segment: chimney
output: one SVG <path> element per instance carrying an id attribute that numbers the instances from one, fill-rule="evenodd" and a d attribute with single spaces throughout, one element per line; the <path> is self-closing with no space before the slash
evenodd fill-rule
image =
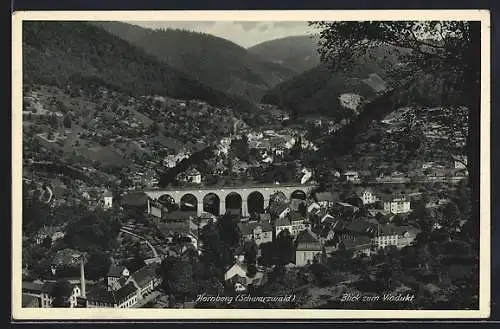
<path id="1" fill-rule="evenodd" d="M 86 284 L 85 280 L 84 263 L 84 259 L 85 258 L 81 257 L 80 262 L 81 281 L 81 296 L 82 298 L 86 298 Z"/>

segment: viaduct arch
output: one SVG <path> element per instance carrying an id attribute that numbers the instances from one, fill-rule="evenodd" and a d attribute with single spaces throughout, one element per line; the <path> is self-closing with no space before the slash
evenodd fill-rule
<path id="1" fill-rule="evenodd" d="M 317 186 L 312 184 L 305 185 L 299 184 L 271 184 L 267 185 L 248 186 L 232 187 L 194 187 L 144 190 L 144 192 L 148 198 L 148 211 L 150 211 L 150 202 L 156 202 L 165 195 L 169 195 L 169 200 L 173 200 L 178 205 L 185 201 L 187 195 L 192 196 L 189 200 L 196 200 L 197 205 L 192 205 L 190 201 L 188 206 L 193 206 L 197 211 L 198 216 L 205 210 L 210 209 L 218 209 L 218 214 L 215 215 L 226 213 L 226 202 L 230 201 L 228 205 L 229 208 L 235 199 L 241 198 L 241 215 L 245 217 L 249 216 L 249 199 L 251 204 L 255 201 L 258 209 L 250 209 L 254 212 L 261 211 L 269 206 L 269 201 L 271 196 L 279 192 L 283 193 L 288 199 L 295 198 L 305 198 Z M 212 201 L 218 203 L 218 208 L 216 204 L 208 207 L 206 203 L 207 197 L 211 197 Z"/>

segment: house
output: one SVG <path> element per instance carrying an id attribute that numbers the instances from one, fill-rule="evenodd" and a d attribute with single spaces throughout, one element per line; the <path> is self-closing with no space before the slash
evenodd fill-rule
<path id="1" fill-rule="evenodd" d="M 325 215 L 321 217 L 320 221 L 322 224 L 329 225 L 334 223 L 336 219 L 331 215 L 327 213 Z"/>
<path id="2" fill-rule="evenodd" d="M 351 182 L 355 183 L 360 181 L 359 174 L 357 171 L 347 171 L 342 174 L 344 175 L 342 175 L 347 182 Z"/>
<path id="3" fill-rule="evenodd" d="M 112 289 L 105 289 L 101 287 L 96 287 L 90 290 L 87 295 L 87 307 L 92 308 L 100 307 L 121 308 L 127 308 L 132 307 L 161 284 L 161 278 L 157 273 L 158 263 L 151 263 L 130 274 L 126 271 L 122 271 L 122 276 L 112 283 Z M 118 275 L 121 271 L 116 270 L 114 274 Z"/>
<path id="4" fill-rule="evenodd" d="M 318 192 L 320 193 L 316 193 L 315 197 L 318 205 L 321 207 L 326 208 L 331 207 L 335 202 L 339 201 L 338 195 L 330 192 Z"/>
<path id="5" fill-rule="evenodd" d="M 312 231 L 308 229 L 301 232 L 297 237 L 295 241 L 295 266 L 304 266 L 313 263 L 314 259 L 318 257 L 322 253 L 323 249 L 321 244 L 317 236 Z"/>
<path id="6" fill-rule="evenodd" d="M 287 203 L 279 202 L 273 202 L 269 207 L 269 213 L 271 217 L 281 219 L 288 215 L 289 214 L 291 210 Z"/>
<path id="7" fill-rule="evenodd" d="M 136 287 L 141 298 L 150 293 L 157 287 L 161 284 L 161 277 L 157 273 L 158 268 L 159 264 L 155 263 L 151 263 L 142 267 L 130 275 L 127 281 L 129 282 L 133 282 Z"/>
<path id="8" fill-rule="evenodd" d="M 120 278 L 125 277 L 125 278 L 129 276 L 130 274 L 129 270 L 124 266 L 119 266 L 111 265 L 110 269 L 108 270 L 107 279 L 107 283 L 108 289 L 113 290 L 117 287 L 118 282 Z"/>
<path id="9" fill-rule="evenodd" d="M 53 306 L 55 290 L 60 288 L 62 290 L 56 293 L 61 293 L 64 298 L 64 302 L 68 307 L 73 308 L 77 306 L 77 298 L 81 296 L 81 291 L 78 285 L 67 284 L 63 284 L 59 287 L 57 287 L 58 283 L 50 281 L 52 282 L 45 282 L 42 287 L 40 291 L 40 307 L 45 308 L 49 308 Z"/>
<path id="10" fill-rule="evenodd" d="M 40 303 L 40 299 L 32 295 L 24 293 L 22 293 L 22 307 L 25 308 L 37 308 L 41 307 Z"/>
<path id="11" fill-rule="evenodd" d="M 103 193 L 103 199 L 104 207 L 107 208 L 111 208 L 113 203 L 113 196 L 111 192 L 107 190 Z"/>
<path id="12" fill-rule="evenodd" d="M 122 287 L 117 290 L 111 290 L 111 291 L 101 287 L 96 287 L 91 289 L 87 294 L 87 308 L 126 308 L 134 306 L 138 302 L 137 289 L 133 282 L 129 282 L 129 283 Z"/>
<path id="13" fill-rule="evenodd" d="M 191 169 L 186 173 L 186 177 L 185 181 L 191 183 L 197 184 L 201 184 L 202 180 L 202 177 L 200 172 L 196 169 Z"/>
<path id="14" fill-rule="evenodd" d="M 292 229 L 292 225 L 288 217 L 284 217 L 282 218 L 277 218 L 274 223 L 275 229 L 275 234 L 277 237 L 279 233 L 283 231 L 288 230 L 291 235 Z"/>
<path id="15" fill-rule="evenodd" d="M 331 206 L 333 212 L 338 215 L 347 216 L 351 216 L 355 214 L 355 213 L 359 211 L 359 207 L 357 207 L 349 203 L 345 202 L 336 202 Z"/>
<path id="16" fill-rule="evenodd" d="M 310 214 L 314 214 L 321 209 L 321 206 L 316 202 L 311 202 L 307 207 L 307 213 Z"/>
<path id="17" fill-rule="evenodd" d="M 353 240 L 361 236 L 366 236 L 370 238 L 375 237 L 378 229 L 378 224 L 373 223 L 364 219 L 358 219 L 350 221 L 346 220 L 342 220 L 338 219 L 331 226 L 339 240 L 340 241 L 349 240 Z"/>
<path id="18" fill-rule="evenodd" d="M 234 264 L 227 269 L 224 275 L 224 280 L 232 283 L 236 291 L 246 291 L 249 285 L 253 285 L 257 286 L 261 285 L 266 282 L 266 277 L 265 273 L 261 270 L 257 269 L 257 273 L 252 277 L 248 277 L 247 272 L 249 271 L 244 263 L 243 265 L 243 260 L 240 258 L 235 260 Z"/>
<path id="19" fill-rule="evenodd" d="M 290 233 L 294 236 L 296 236 L 301 232 L 309 227 L 309 224 L 307 220 L 300 213 L 296 212 L 290 212 L 288 215 L 291 225 L 291 229 Z"/>
<path id="20" fill-rule="evenodd" d="M 407 196 L 403 196 L 399 197 L 388 197 L 384 198 L 383 204 L 383 208 L 384 210 L 392 213 L 395 214 L 407 213 L 411 211 L 410 202 L 411 201 L 405 197 Z"/>
<path id="21" fill-rule="evenodd" d="M 397 231 L 395 230 L 395 226 L 391 224 L 385 224 L 387 225 L 382 225 L 380 226 L 378 231 L 377 236 L 374 237 L 373 240 L 375 247 L 380 248 L 385 248 L 391 246 L 397 246 L 398 244 L 398 239 L 399 235 Z"/>
<path id="22" fill-rule="evenodd" d="M 385 248 L 390 246 L 394 246 L 398 248 L 402 248 L 410 245 L 415 239 L 420 230 L 416 228 L 409 226 L 397 226 L 393 224 L 384 224 L 386 225 L 381 225 L 377 234 L 373 239 L 374 245 L 378 248 Z"/>
<path id="23" fill-rule="evenodd" d="M 240 260 L 236 260 L 234 264 L 225 271 L 224 277 L 225 281 L 231 280 L 231 279 L 237 275 L 243 278 L 247 278 L 247 268 L 245 264 Z"/>
<path id="24" fill-rule="evenodd" d="M 35 302 L 32 300 L 27 301 L 27 297 L 24 297 L 25 295 L 37 300 L 36 304 L 39 306 L 22 306 L 25 307 L 42 307 L 42 303 L 41 301 L 42 295 L 42 291 L 44 284 L 42 283 L 23 281 L 22 283 L 23 305 L 26 299 L 26 305 L 33 305 Z"/>
<path id="25" fill-rule="evenodd" d="M 275 228 L 275 232 L 276 236 L 281 232 L 287 229 L 292 236 L 296 236 L 302 231 L 309 227 L 309 224 L 306 219 L 300 213 L 296 212 L 290 212 L 286 217 L 276 219 L 274 224 Z"/>
<path id="26" fill-rule="evenodd" d="M 322 227 L 318 229 L 317 234 L 318 239 L 323 245 L 329 241 L 334 241 L 334 238 L 336 241 L 336 235 L 335 231 L 331 225 L 323 225 Z"/>
<path id="27" fill-rule="evenodd" d="M 272 242 L 272 230 L 273 232 L 272 225 L 268 222 L 264 222 L 251 221 L 247 222 L 242 222 L 238 223 L 238 227 L 243 240 L 253 240 L 258 245 L 263 243 Z"/>
<path id="28" fill-rule="evenodd" d="M 356 196 L 360 198 L 363 202 L 364 205 L 368 205 L 376 203 L 377 199 L 377 197 L 372 189 L 368 188 L 358 188 L 360 189 L 356 189 Z"/>

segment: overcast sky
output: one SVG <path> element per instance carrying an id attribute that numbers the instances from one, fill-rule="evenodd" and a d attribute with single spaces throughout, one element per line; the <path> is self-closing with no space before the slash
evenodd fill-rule
<path id="1" fill-rule="evenodd" d="M 180 22 L 168 21 L 169 22 L 161 21 L 134 21 L 129 23 L 138 25 L 149 28 L 172 28 L 187 29 L 193 31 L 208 33 L 220 37 L 227 39 L 240 45 L 246 48 L 257 44 L 266 41 L 293 35 L 304 35 L 312 33 L 312 28 L 307 25 L 307 22 L 300 21 L 282 21 L 270 22 L 248 21 L 184 21 Z"/>

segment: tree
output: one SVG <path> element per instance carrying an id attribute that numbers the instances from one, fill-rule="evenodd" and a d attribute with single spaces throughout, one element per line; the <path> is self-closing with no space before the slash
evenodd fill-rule
<path id="1" fill-rule="evenodd" d="M 250 241 L 245 244 L 245 254 L 244 252 L 245 258 L 245 263 L 247 267 L 248 275 L 249 277 L 253 277 L 255 275 L 257 271 L 256 264 L 258 247 L 254 241 Z"/>
<path id="2" fill-rule="evenodd" d="M 194 269 L 192 263 L 183 261 L 179 259 L 166 258 L 162 262 L 159 269 L 159 273 L 162 277 L 162 287 L 167 293 L 172 294 L 178 299 L 185 300 L 190 297 L 194 297 L 197 286 L 194 280 Z"/>
<path id="3" fill-rule="evenodd" d="M 70 297 L 71 289 L 69 282 L 68 282 L 64 280 L 60 280 L 56 282 L 52 288 L 51 295 L 54 298 L 52 303 L 52 307 L 69 307 L 68 297 L 69 298 Z"/>
<path id="4" fill-rule="evenodd" d="M 96 250 L 91 253 L 87 262 L 85 266 L 86 268 L 86 276 L 91 280 L 96 280 L 101 278 L 106 277 L 108 270 L 111 265 L 111 261 L 106 253 L 99 250 Z"/>
<path id="5" fill-rule="evenodd" d="M 295 257 L 295 248 L 293 239 L 288 229 L 280 232 L 277 236 L 274 244 L 274 248 L 275 254 L 274 253 L 275 261 L 275 265 L 282 266 L 294 261 Z"/>
<path id="6" fill-rule="evenodd" d="M 71 122 L 71 118 L 68 114 L 64 116 L 63 123 L 64 127 L 69 129 L 70 127 L 71 129 L 72 120 Z"/>

